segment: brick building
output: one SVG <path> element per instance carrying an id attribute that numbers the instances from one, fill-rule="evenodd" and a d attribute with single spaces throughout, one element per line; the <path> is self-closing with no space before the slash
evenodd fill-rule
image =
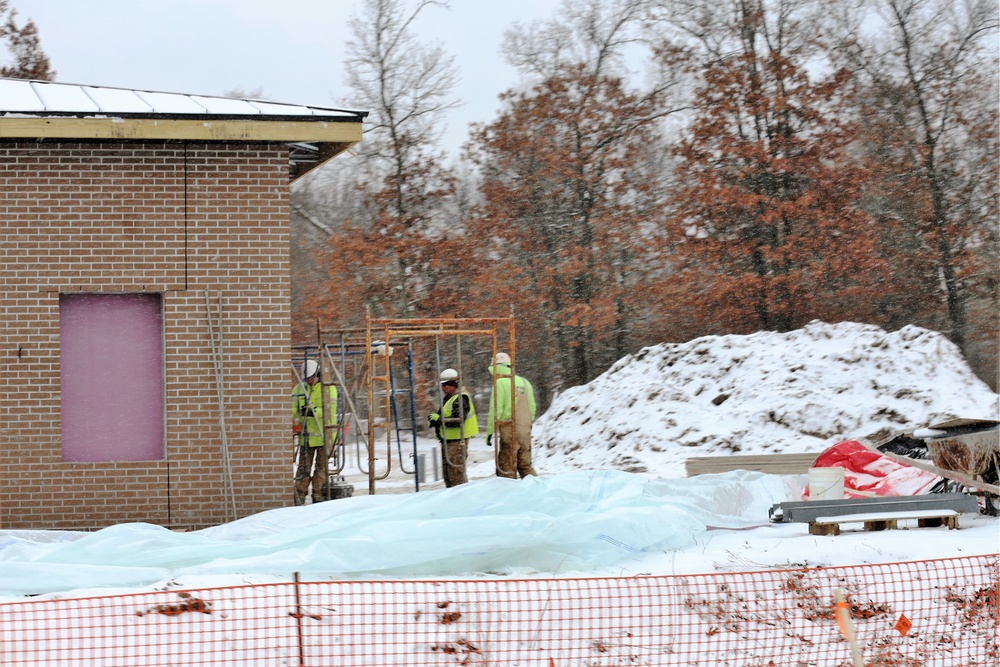
<path id="1" fill-rule="evenodd" d="M 364 113 L 334 109 L 8 79 L 0 79 L 0 223 L 3 242 L 0 310 L 0 529 L 93 529 L 121 522 L 148 522 L 175 528 L 198 528 L 291 503 L 292 452 L 288 432 L 290 323 L 289 180 L 360 141 Z"/>

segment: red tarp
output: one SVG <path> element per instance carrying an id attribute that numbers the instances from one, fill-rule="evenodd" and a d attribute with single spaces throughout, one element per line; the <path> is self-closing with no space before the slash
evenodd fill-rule
<path id="1" fill-rule="evenodd" d="M 812 467 L 823 468 L 839 467 L 844 469 L 844 486 L 846 498 L 861 498 L 874 496 L 910 496 L 924 494 L 942 478 L 934 474 L 912 466 L 905 465 L 869 449 L 856 441 L 850 440 L 835 444 L 817 457 Z M 809 498 L 808 486 L 803 493 L 803 498 Z M 865 493 L 854 493 L 859 490 Z"/>

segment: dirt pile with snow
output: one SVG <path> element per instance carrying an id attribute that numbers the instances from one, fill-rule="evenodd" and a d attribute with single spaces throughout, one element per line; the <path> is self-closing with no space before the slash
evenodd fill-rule
<path id="1" fill-rule="evenodd" d="M 651 346 L 624 358 L 589 384 L 564 391 L 535 423 L 533 454 L 542 469 L 556 470 L 600 466 L 666 477 L 683 477 L 687 457 L 712 455 L 820 452 L 836 442 L 924 426 L 956 417 L 996 419 L 1000 413 L 997 394 L 973 374 L 956 346 L 939 333 L 912 326 L 890 333 L 870 324 L 813 322 L 802 329 L 786 333 L 760 332 L 749 335 L 707 336 L 686 343 Z"/>

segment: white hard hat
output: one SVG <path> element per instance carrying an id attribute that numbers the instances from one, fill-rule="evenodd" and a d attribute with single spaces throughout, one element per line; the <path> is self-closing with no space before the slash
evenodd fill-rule
<path id="1" fill-rule="evenodd" d="M 384 355 L 388 352 L 389 355 L 391 355 L 394 349 L 391 345 L 387 347 L 385 343 L 382 340 L 372 341 L 372 350 L 373 354 L 378 355 Z"/>
<path id="2" fill-rule="evenodd" d="M 454 369 L 449 368 L 442 371 L 440 375 L 440 379 L 441 383 L 452 381 L 457 381 L 459 377 L 458 372 Z"/>
<path id="3" fill-rule="evenodd" d="M 495 359 L 495 364 L 510 364 L 511 360 L 510 356 L 504 352 L 497 352 Z"/>
<path id="4" fill-rule="evenodd" d="M 312 359 L 306 361 L 303 369 L 303 373 L 304 379 L 308 379 L 314 375 L 319 371 L 319 363 Z"/>

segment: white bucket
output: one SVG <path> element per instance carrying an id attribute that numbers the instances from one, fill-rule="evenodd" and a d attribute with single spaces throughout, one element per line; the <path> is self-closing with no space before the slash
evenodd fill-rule
<path id="1" fill-rule="evenodd" d="M 818 468 L 812 467 L 808 469 L 809 495 L 809 500 L 839 500 L 844 498 L 844 469 L 839 467 L 832 467 Z"/>

